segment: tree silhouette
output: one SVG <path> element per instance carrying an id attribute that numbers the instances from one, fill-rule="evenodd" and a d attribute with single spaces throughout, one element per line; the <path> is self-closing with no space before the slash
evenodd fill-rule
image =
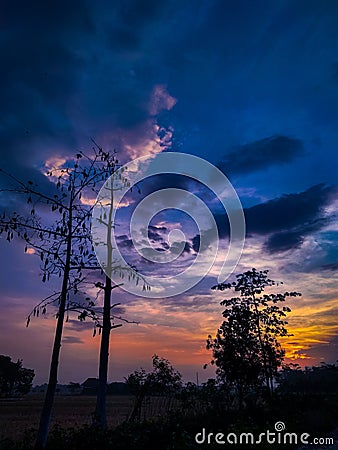
<path id="1" fill-rule="evenodd" d="M 9 356 L 0 355 L 0 395 L 3 396 L 8 397 L 19 394 L 24 394 L 28 393 L 32 385 L 35 374 L 33 369 L 27 369 L 22 366 L 22 360 L 18 360 L 15 364 Z"/>
<path id="2" fill-rule="evenodd" d="M 152 356 L 153 371 L 148 373 L 143 369 L 137 370 L 132 373 L 125 379 L 130 391 L 135 397 L 135 401 L 133 409 L 129 419 L 130 422 L 139 421 L 141 416 L 141 411 L 145 398 L 150 395 L 155 395 L 159 393 L 169 395 L 176 393 L 182 385 L 182 377 L 180 373 L 176 371 L 167 359 L 161 358 L 156 354 Z"/>
<path id="3" fill-rule="evenodd" d="M 286 364 L 283 368 L 279 375 L 278 382 L 278 391 L 282 394 L 311 395 L 321 393 L 337 395 L 338 393 L 338 364 L 327 364 L 323 362 L 318 366 L 306 367 L 303 371 L 298 364 Z"/>
<path id="4" fill-rule="evenodd" d="M 98 283 L 97 286 L 103 290 L 104 296 L 102 318 L 102 322 L 98 324 L 100 332 L 102 329 L 101 338 L 99 364 L 99 378 L 97 398 L 93 421 L 94 425 L 104 428 L 107 426 L 106 415 L 106 402 L 110 336 L 111 330 L 115 328 L 120 327 L 122 323 L 116 323 L 116 320 L 133 323 L 120 316 L 112 315 L 112 309 L 120 304 L 118 303 L 112 304 L 112 290 L 123 284 L 113 284 L 112 281 L 113 274 L 117 272 L 121 278 L 128 275 L 128 279 L 134 279 L 137 285 L 141 279 L 143 283 L 143 290 L 150 289 L 150 286 L 146 284 L 143 277 L 139 275 L 135 267 L 127 266 L 115 255 L 113 245 L 113 234 L 115 225 L 114 220 L 114 192 L 130 185 L 128 178 L 123 174 L 124 170 L 116 160 L 115 170 L 102 188 L 96 200 L 96 211 L 99 211 L 98 216 L 93 217 L 92 228 L 99 226 L 101 232 L 103 231 L 101 240 L 94 240 L 94 246 L 103 248 L 103 258 L 100 262 L 104 269 L 105 273 L 105 280 L 104 284 Z"/>
<path id="5" fill-rule="evenodd" d="M 92 155 L 88 156 L 81 152 L 64 166 L 47 171 L 51 183 L 47 190 L 42 190 L 34 181 L 23 182 L 13 175 L 1 170 L 11 183 L 0 191 L 25 195 L 30 209 L 29 214 L 8 214 L 4 213 L 0 221 L 0 233 L 5 233 L 9 242 L 17 235 L 26 242 L 25 252 L 31 247 L 41 259 L 42 281 L 46 282 L 53 275 L 59 276 L 61 280 L 60 291 L 54 292 L 42 301 L 32 310 L 27 319 L 27 327 L 32 317 L 45 313 L 49 304 L 57 304 L 57 321 L 50 367 L 48 386 L 41 415 L 36 444 L 36 449 L 45 449 L 56 387 L 62 334 L 66 312 L 79 307 L 71 303 L 71 296 L 75 298 L 88 279 L 88 270 L 96 270 L 98 266 L 95 253 L 91 243 L 90 224 L 94 200 L 98 192 L 98 185 L 111 176 L 115 169 L 116 163 L 115 155 L 110 154 L 95 146 Z M 46 218 L 47 207 L 51 214 Z M 41 208 L 41 217 L 36 213 Z"/>
<path id="6" fill-rule="evenodd" d="M 236 388 L 240 403 L 245 392 L 253 388 L 264 386 L 270 395 L 273 391 L 273 380 L 277 373 L 277 369 L 281 366 L 285 353 L 278 340 L 280 337 L 289 336 L 286 326 L 285 315 L 292 310 L 288 306 L 279 307 L 277 303 L 284 302 L 286 298 L 300 296 L 299 292 L 269 293 L 263 293 L 265 289 L 274 286 L 276 282 L 268 278 L 268 270 L 258 271 L 254 268 L 236 276 L 238 280 L 231 283 L 222 283 L 211 288 L 222 291 L 229 289 L 240 295 L 222 301 L 221 305 L 226 307 L 222 314 L 225 320 L 220 326 L 214 339 L 209 334 L 206 348 L 212 350 L 213 358 L 211 362 L 217 366 L 216 372 L 219 379 Z"/>

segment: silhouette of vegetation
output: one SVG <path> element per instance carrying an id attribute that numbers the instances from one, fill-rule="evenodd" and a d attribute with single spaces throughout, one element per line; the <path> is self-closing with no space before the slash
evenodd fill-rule
<path id="1" fill-rule="evenodd" d="M 70 391 L 73 395 L 76 394 L 81 391 L 81 387 L 80 383 L 76 382 L 70 382 L 68 386 Z"/>
<path id="2" fill-rule="evenodd" d="M 143 404 L 146 398 L 151 395 L 165 395 L 167 399 L 171 400 L 174 395 L 178 393 L 182 385 L 182 377 L 180 373 L 174 369 L 168 360 L 155 354 L 152 358 L 153 371 L 147 373 L 144 369 L 136 370 L 126 378 L 126 382 L 131 393 L 131 394 L 135 396 L 135 401 L 133 409 L 129 418 L 129 422 L 141 421 L 141 412 Z M 166 408 L 170 408 L 171 403 L 170 400 Z"/>
<path id="3" fill-rule="evenodd" d="M 278 393 L 283 394 L 294 394 L 298 395 L 313 394 L 338 394 L 338 366 L 334 364 L 330 364 L 322 363 L 321 366 L 306 367 L 303 371 L 298 364 L 290 364 L 284 366 L 278 377 Z"/>
<path id="4" fill-rule="evenodd" d="M 36 449 L 43 449 L 46 444 L 53 402 L 56 390 L 60 351 L 64 322 L 68 320 L 68 312 L 75 311 L 80 312 L 79 319 L 83 320 L 87 317 L 92 318 L 97 326 L 104 331 L 103 348 L 100 359 L 100 377 L 104 378 L 103 372 L 107 372 L 108 363 L 102 364 L 103 359 L 108 360 L 108 351 L 110 330 L 118 325 L 111 325 L 111 318 L 122 318 L 111 315 L 111 310 L 115 305 L 110 304 L 110 297 L 113 286 L 110 278 L 106 277 L 106 284 L 93 280 L 92 271 L 100 270 L 92 244 L 90 231 L 91 219 L 96 197 L 102 183 L 111 176 L 118 167 L 118 162 L 115 156 L 95 145 L 92 150 L 92 154 L 88 156 L 82 152 L 78 153 L 63 166 L 48 170 L 47 175 L 52 183 L 44 190 L 31 180 L 24 182 L 1 169 L 1 173 L 7 178 L 9 185 L 0 191 L 25 196 L 29 210 L 26 215 L 15 212 L 11 214 L 4 213 L 0 220 L 0 234 L 4 234 L 10 243 L 15 235 L 25 241 L 25 252 L 32 248 L 41 260 L 42 282 L 47 282 L 53 275 L 61 278 L 60 289 L 38 303 L 27 317 L 27 327 L 33 317 L 46 314 L 48 306 L 52 304 L 57 305 L 57 321 L 50 368 L 48 385 L 41 417 L 36 445 Z M 86 297 L 87 305 L 75 300 L 80 293 L 85 298 L 87 287 L 93 285 L 104 290 L 107 296 L 103 311 L 103 321 L 100 325 L 98 311 L 94 308 L 95 304 L 90 297 Z M 106 383 L 101 398 L 101 412 L 104 406 Z M 52 215 L 43 221 L 47 207 Z M 119 270 L 134 270 L 130 268 L 122 268 L 118 266 Z M 43 216 L 37 215 L 40 208 Z"/>
<path id="5" fill-rule="evenodd" d="M 33 380 L 35 375 L 34 370 L 25 368 L 22 365 L 22 360 L 18 360 L 17 362 L 13 362 L 9 356 L 0 355 L 0 396 L 5 397 L 11 397 L 19 395 L 23 395 L 28 393 L 32 385 Z"/>
<path id="6" fill-rule="evenodd" d="M 227 393 L 222 385 L 211 379 L 199 386 L 191 382 L 178 388 L 179 393 L 177 400 L 167 412 L 165 416 L 151 417 L 146 420 L 125 421 L 116 427 L 101 428 L 85 425 L 75 428 L 63 428 L 58 425 L 52 427 L 45 450 L 111 450 L 144 450 L 154 448 L 159 450 L 176 449 L 215 449 L 220 447 L 214 441 L 197 444 L 195 438 L 197 433 L 201 433 L 203 428 L 209 433 L 238 434 L 250 432 L 257 436 L 266 430 L 275 431 L 274 424 L 279 421 L 286 423 L 287 431 L 300 434 L 309 433 L 311 437 L 326 436 L 327 432 L 337 426 L 338 418 L 338 406 L 336 390 L 338 365 L 323 365 L 319 367 L 314 367 L 303 370 L 292 368 L 287 369 L 280 381 L 280 385 L 273 394 L 273 401 L 268 403 L 250 403 L 246 397 L 245 408 L 239 408 L 227 403 Z M 282 387 L 297 373 L 310 374 L 317 379 L 318 374 L 323 374 L 322 382 L 329 378 L 333 383 L 324 395 L 315 395 L 311 392 L 299 394 L 292 388 L 289 393 Z M 34 447 L 35 430 L 27 430 L 25 436 L 16 442 L 8 438 L 0 440 L 0 450 L 30 450 Z M 260 449 L 278 448 L 269 443 L 254 446 Z M 162 390 L 155 387 L 150 395 L 163 394 Z M 297 449 L 300 445 L 282 445 L 286 449 Z M 237 444 L 235 448 L 249 448 L 248 445 Z M 164 359 L 164 366 L 168 366 L 168 361 Z M 328 390 L 333 391 L 329 396 Z"/>
<path id="7" fill-rule="evenodd" d="M 225 319 L 220 326 L 214 339 L 209 334 L 207 342 L 207 349 L 211 350 L 213 357 L 211 364 L 217 365 L 216 373 L 219 381 L 233 388 L 236 392 L 239 403 L 243 401 L 243 396 L 251 391 L 258 391 L 263 386 L 270 396 L 273 391 L 273 385 L 278 369 L 282 364 L 285 353 L 278 340 L 281 337 L 288 336 L 286 316 L 291 310 L 288 306 L 279 307 L 278 303 L 285 302 L 285 298 L 300 296 L 298 292 L 273 293 L 264 291 L 276 285 L 276 282 L 268 278 L 268 270 L 258 271 L 254 268 L 236 276 L 237 280 L 231 283 L 221 283 L 212 288 L 220 291 L 231 290 L 237 295 L 222 301 L 221 305 L 226 307 L 222 314 Z"/>
<path id="8" fill-rule="evenodd" d="M 99 217 L 93 220 L 92 227 L 99 223 L 101 230 L 105 229 L 105 234 L 102 242 L 94 242 L 95 246 L 103 245 L 105 252 L 105 260 L 101 262 L 105 270 L 105 280 L 104 285 L 98 283 L 97 286 L 104 291 L 104 295 L 102 317 L 101 323 L 97 322 L 101 336 L 99 363 L 99 373 L 97 399 L 93 420 L 94 425 L 105 428 L 107 426 L 106 411 L 107 382 L 108 376 L 109 345 L 111 330 L 122 326 L 122 323 L 116 323 L 115 319 L 126 322 L 132 323 L 119 315 L 119 317 L 112 315 L 112 310 L 120 304 L 118 303 L 112 304 L 112 290 L 120 285 L 113 285 L 112 280 L 113 274 L 118 271 L 123 278 L 125 273 L 129 278 L 133 278 L 137 284 L 142 278 L 143 282 L 143 290 L 151 288 L 144 281 L 143 277 L 139 275 L 134 267 L 127 266 L 123 263 L 114 259 L 112 239 L 115 225 L 113 222 L 114 212 L 114 192 L 130 185 L 128 179 L 124 174 L 124 168 L 119 166 L 117 158 L 113 162 L 114 166 L 111 175 L 102 188 L 98 197 L 95 205 L 100 212 Z M 96 145 L 99 152 L 103 150 Z"/>
<path id="9" fill-rule="evenodd" d="M 74 428 L 63 428 L 58 425 L 51 428 L 45 450 L 63 449 L 68 450 L 144 450 L 154 448 L 161 450 L 176 449 L 183 450 L 220 448 L 214 440 L 198 444 L 195 437 L 205 430 L 214 436 L 218 433 L 229 434 L 251 433 L 257 437 L 268 430 L 275 432 L 275 423 L 283 421 L 289 433 L 309 433 L 311 437 L 323 436 L 338 425 L 338 365 L 321 363 L 321 366 L 302 369 L 298 365 L 288 364 L 282 365 L 284 353 L 278 342 L 279 337 L 288 335 L 285 318 L 290 308 L 279 304 L 288 298 L 300 296 L 297 292 L 273 293 L 276 283 L 268 278 L 267 271 L 258 272 L 254 269 L 237 276 L 237 282 L 217 286 L 220 290 L 230 289 L 240 294 L 221 303 L 226 307 L 223 315 L 225 324 L 221 324 L 217 342 L 211 340 L 214 364 L 218 375 L 199 385 L 189 382 L 183 386 L 181 375 L 167 359 L 154 355 L 152 359 L 153 369 L 148 372 L 143 369 L 136 370 L 126 378 L 126 383 L 111 383 L 111 392 L 115 394 L 127 394 L 124 398 L 130 415 L 125 414 L 118 425 L 103 427 L 81 425 Z M 6 438 L 0 440 L 0 449 L 5 450 L 30 450 L 34 448 L 35 430 L 27 430 L 24 437 L 16 441 Z M 165 400 L 166 408 L 158 407 L 157 412 L 147 409 L 147 400 L 156 404 L 156 399 Z M 272 447 L 271 443 L 261 444 L 256 448 L 267 449 Z M 260 393 L 269 389 L 270 394 L 269 401 Z M 286 449 L 297 449 L 299 445 L 282 445 Z M 243 353 L 235 354 L 234 346 L 237 339 L 239 344 L 238 351 Z M 247 444 L 237 444 L 235 448 L 249 448 Z M 129 393 L 134 396 L 134 405 L 130 403 Z M 243 363 L 238 359 L 240 354 L 246 359 Z M 253 353 L 248 358 L 244 351 Z M 274 389 L 270 389 L 272 376 Z M 251 334 L 249 338 L 244 337 L 244 333 Z M 250 371 L 248 375 L 242 374 L 245 370 Z M 74 390 L 79 387 L 73 382 Z"/>
<path id="10" fill-rule="evenodd" d="M 216 379 L 211 378 L 199 386 L 195 383 L 189 382 L 182 388 L 179 395 L 181 412 L 186 417 L 191 417 L 203 415 L 207 415 L 217 413 L 223 413 L 230 404 L 229 399 L 229 392 L 226 386 L 222 383 L 218 383 Z"/>

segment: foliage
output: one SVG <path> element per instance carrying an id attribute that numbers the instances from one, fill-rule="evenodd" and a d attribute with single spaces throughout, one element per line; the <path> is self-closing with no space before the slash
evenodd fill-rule
<path id="1" fill-rule="evenodd" d="M 225 403 L 219 404 L 220 408 L 216 407 L 218 399 L 222 396 L 222 387 L 214 380 L 209 380 L 201 386 L 191 383 L 187 384 L 182 390 L 182 394 L 186 394 L 188 402 L 194 397 L 201 395 L 200 399 L 201 403 L 191 403 L 192 407 L 187 410 L 176 409 L 168 413 L 167 416 L 145 421 L 133 422 L 127 421 L 114 428 L 109 427 L 104 429 L 86 425 L 74 428 L 63 428 L 56 426 L 51 430 L 47 444 L 46 450 L 55 450 L 59 449 L 68 450 L 144 450 L 155 448 L 159 450 L 170 450 L 214 449 L 219 448 L 219 444 L 196 444 L 195 439 L 196 433 L 200 433 L 204 427 L 208 433 L 235 433 L 250 432 L 257 436 L 267 430 L 275 431 L 274 424 L 279 421 L 285 422 L 287 432 L 308 433 L 313 437 L 325 436 L 327 432 L 335 428 L 338 420 L 338 411 L 337 394 L 321 395 L 276 392 L 273 398 L 273 402 L 247 405 L 242 410 L 228 407 Z M 9 439 L 0 439 L 0 450 L 32 450 L 34 443 L 35 430 L 27 430 L 26 436 L 16 442 Z M 323 365 L 298 372 L 321 373 L 335 373 L 334 365 Z M 257 445 L 257 448 L 271 449 L 271 443 Z M 237 444 L 235 448 L 248 448 L 248 445 Z M 297 448 L 298 446 L 282 445 L 286 449 Z M 198 407 L 202 404 L 206 404 L 205 410 Z M 181 395 L 180 402 L 185 401 Z"/>
<path id="2" fill-rule="evenodd" d="M 85 296 L 88 285 L 93 286 L 93 276 L 88 275 L 99 269 L 91 239 L 90 228 L 92 212 L 100 185 L 116 171 L 119 162 L 114 155 L 104 151 L 95 145 L 90 156 L 80 152 L 60 166 L 48 170 L 46 174 L 51 181 L 50 185 L 41 188 L 32 180 L 25 182 L 1 169 L 1 173 L 7 176 L 8 184 L 0 191 L 27 197 L 28 213 L 3 214 L 0 220 L 0 232 L 6 235 L 9 242 L 16 236 L 24 240 L 26 245 L 25 250 L 31 249 L 41 260 L 42 282 L 47 282 L 52 275 L 60 277 L 60 289 L 41 301 L 27 317 L 27 327 L 32 317 L 46 314 L 48 305 L 57 304 L 57 322 L 51 361 L 49 379 L 43 410 L 41 416 L 37 444 L 38 449 L 45 447 L 57 380 L 57 376 L 64 320 L 68 321 L 68 311 L 80 311 L 80 319 L 88 316 L 92 317 L 96 325 L 99 325 L 98 314 L 90 297 L 86 297 L 86 303 L 77 301 L 79 293 L 81 299 Z M 104 284 L 96 280 L 95 284 L 104 289 Z M 110 303 L 107 321 L 110 326 Z"/>
<path id="3" fill-rule="evenodd" d="M 253 389 L 256 390 L 263 386 L 271 393 L 273 389 L 273 380 L 284 358 L 284 352 L 277 338 L 289 335 L 286 328 L 287 322 L 284 317 L 292 310 L 288 306 L 279 307 L 277 303 L 284 302 L 286 298 L 300 296 L 299 292 L 269 293 L 262 294 L 264 290 L 276 285 L 275 281 L 268 278 L 268 270 L 258 271 L 254 268 L 236 276 L 237 280 L 231 283 L 221 283 L 212 288 L 222 291 L 227 290 L 233 290 L 238 296 L 223 300 L 221 305 L 226 307 L 222 314 L 225 320 L 220 326 L 214 339 L 209 334 L 207 342 L 207 349 L 212 350 L 213 358 L 210 364 L 216 364 L 217 368 L 216 372 L 219 380 L 231 386 L 236 390 L 239 400 L 242 400 L 244 394 Z"/>
<path id="4" fill-rule="evenodd" d="M 136 370 L 126 378 L 126 382 L 130 391 L 135 397 L 135 402 L 134 407 L 129 419 L 132 422 L 136 420 L 140 421 L 141 413 L 141 409 L 146 396 L 162 394 L 160 395 L 172 396 L 178 392 L 182 385 L 182 377 L 180 373 L 176 371 L 167 359 L 161 358 L 156 354 L 152 356 L 153 371 L 147 373 L 144 369 Z"/>
<path id="5" fill-rule="evenodd" d="M 145 391 L 152 394 L 163 393 L 175 393 L 181 386 L 181 374 L 175 370 L 168 360 L 164 358 L 161 358 L 156 354 L 152 356 L 153 371 L 148 373 L 144 369 L 136 370 L 126 378 L 127 385 L 129 386 L 130 392 L 134 395 L 138 395 L 139 391 Z"/>
<path id="6" fill-rule="evenodd" d="M 179 396 L 181 410 L 184 415 L 188 415 L 197 416 L 203 414 L 223 413 L 228 408 L 230 401 L 229 391 L 227 390 L 225 385 L 221 383 L 217 383 L 217 380 L 211 378 L 199 386 L 189 381 L 181 390 Z"/>
<path id="7" fill-rule="evenodd" d="M 278 393 L 287 394 L 333 394 L 338 395 L 338 364 L 328 364 L 322 363 L 321 366 L 306 367 L 303 371 L 298 364 L 294 365 L 294 364 L 285 365 L 279 375 L 278 382 Z"/>
<path id="8" fill-rule="evenodd" d="M 310 433 L 311 437 L 320 436 L 337 426 L 338 412 L 336 397 L 331 400 L 323 396 L 316 397 L 310 396 L 279 396 L 267 407 L 260 406 L 242 411 L 236 410 L 225 410 L 221 412 L 211 409 L 206 412 L 195 411 L 192 415 L 182 415 L 178 410 L 164 418 L 139 422 L 125 422 L 115 428 L 103 429 L 87 425 L 76 428 L 62 428 L 56 425 L 51 431 L 46 448 L 48 450 L 146 450 L 154 448 L 161 450 L 176 450 L 215 449 L 220 448 L 219 444 L 196 444 L 195 435 L 205 428 L 207 432 L 216 433 L 221 432 L 225 435 L 230 432 L 234 433 L 251 432 L 257 436 L 262 432 L 269 430 L 274 431 L 274 424 L 278 421 L 283 421 L 286 425 L 287 432 Z M 32 450 L 35 432 L 28 430 L 26 436 L 22 439 L 14 442 L 9 439 L 0 440 L 0 450 Z M 261 449 L 277 448 L 269 444 L 256 446 Z M 297 448 L 297 446 L 282 445 L 284 449 Z M 236 448 L 249 448 L 249 446 L 237 444 Z"/>
<path id="9" fill-rule="evenodd" d="M 34 370 L 25 368 L 22 365 L 22 360 L 18 360 L 15 364 L 9 356 L 0 355 L 0 395 L 2 396 L 9 397 L 17 395 L 22 395 L 28 393 L 32 385 L 33 380 L 35 375 Z"/>
<path id="10" fill-rule="evenodd" d="M 60 314 L 60 303 L 62 304 L 62 295 L 66 296 L 65 312 L 79 309 L 79 302 L 75 300 L 80 297 L 88 281 L 85 271 L 89 269 L 95 270 L 99 268 L 91 241 L 90 228 L 91 215 L 93 207 L 92 203 L 102 182 L 114 172 L 116 161 L 115 156 L 94 148 L 93 155 L 89 156 L 81 152 L 66 161 L 64 165 L 49 169 L 46 173 L 47 178 L 50 182 L 41 187 L 33 181 L 22 181 L 1 169 L 1 173 L 8 182 L 7 186 L 1 189 L 1 192 L 9 192 L 9 195 L 25 196 L 27 205 L 26 211 L 21 204 L 21 212 L 3 213 L 0 222 L 0 234 L 4 234 L 9 242 L 16 236 L 22 239 L 25 243 L 25 252 L 33 253 L 39 257 L 42 282 L 47 282 L 54 276 L 61 278 L 60 289 L 41 301 L 31 312 L 27 318 L 27 327 L 33 317 L 47 313 L 49 305 L 53 304 L 58 306 L 57 318 Z M 88 314 L 93 305 L 87 296 Z M 66 292 L 62 291 L 64 281 Z"/>
<path id="11" fill-rule="evenodd" d="M 72 394 L 75 394 L 81 392 L 81 387 L 80 383 L 76 382 L 70 382 L 68 386 L 69 390 Z"/>

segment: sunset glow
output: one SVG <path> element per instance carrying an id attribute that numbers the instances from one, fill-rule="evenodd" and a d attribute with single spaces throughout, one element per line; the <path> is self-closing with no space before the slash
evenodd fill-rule
<path id="1" fill-rule="evenodd" d="M 79 9 L 77 2 L 60 2 L 57 23 L 50 23 L 50 16 L 33 5 L 19 21 L 15 7 L 6 6 L 1 14 L 4 42 L 2 51 L 4 72 L 1 135 L 1 169 L 55 199 L 55 186 L 63 168 L 74 170 L 77 158 L 83 162 L 100 147 L 115 154 L 118 168 L 132 163 L 123 175 L 132 179 L 145 173 L 152 164 L 163 172 L 137 181 L 131 190 L 127 189 L 118 206 L 115 200 L 114 244 L 124 259 L 145 278 L 161 280 L 147 292 L 133 278 L 128 292 L 127 277 L 113 280 L 122 285 L 113 291 L 113 301 L 119 304 L 119 315 L 131 322 L 112 330 L 109 381 L 123 380 L 133 369 L 150 366 L 153 353 L 168 359 L 187 379 L 204 381 L 215 374 L 214 367 L 202 368 L 212 358 L 205 345 L 208 334 L 214 336 L 223 319 L 221 303 L 230 293 L 211 290 L 217 282 L 232 241 L 241 241 L 222 200 L 228 201 L 238 219 L 243 210 L 245 221 L 245 243 L 238 262 L 233 254 L 227 259 L 229 280 L 248 269 L 269 270 L 269 276 L 278 283 L 273 292 L 301 291 L 302 297 L 288 298 L 285 305 L 292 308 L 286 319 L 291 337 L 281 339 L 287 362 L 299 363 L 302 367 L 335 362 L 338 357 L 338 196 L 337 173 L 338 120 L 337 4 L 329 1 L 326 6 L 290 1 L 279 2 L 227 2 L 148 2 L 144 9 L 138 2 L 91 2 Z M 60 289 L 60 278 L 56 270 L 47 281 L 43 278 L 41 249 L 5 233 L 1 234 L 0 311 L 2 317 L 1 352 L 36 370 L 35 384 L 46 383 L 56 320 L 56 308 L 50 305 L 45 315 L 33 316 L 27 329 L 26 318 L 38 303 Z M 65 324 L 58 382 L 75 382 L 97 376 L 100 336 L 93 337 L 94 324 L 88 320 L 80 322 L 76 311 Z M 17 196 L 12 189 L 13 180 L 0 173 L 1 212 L 16 213 L 31 220 L 35 213 L 51 227 L 64 211 L 59 204 L 54 211 L 35 197 L 28 199 L 23 187 Z M 182 163 L 182 154 L 203 160 L 230 181 L 219 186 L 213 173 L 199 168 L 198 178 L 191 175 L 194 163 Z M 83 194 L 77 209 L 96 206 L 96 196 L 105 179 Z M 83 302 L 87 295 L 101 307 L 102 297 L 94 283 L 79 294 Z M 160 165 L 161 156 L 171 154 L 177 166 L 176 172 Z M 139 214 L 135 220 L 137 246 L 130 227 L 136 210 Z M 86 231 L 94 242 L 95 220 Z M 229 186 L 233 187 L 240 202 L 235 202 Z M 202 273 L 199 283 L 189 282 Z M 171 282 L 159 286 L 163 278 Z M 47 257 L 58 259 L 58 252 Z M 46 174 L 55 168 L 53 177 Z"/>

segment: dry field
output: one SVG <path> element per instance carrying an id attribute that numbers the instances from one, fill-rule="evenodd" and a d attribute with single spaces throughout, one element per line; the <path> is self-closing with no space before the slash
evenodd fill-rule
<path id="1" fill-rule="evenodd" d="M 23 435 L 25 430 L 31 428 L 37 428 L 44 398 L 43 395 L 29 395 L 22 399 L 9 400 L 5 399 L 0 399 L 0 439 L 7 437 L 14 439 L 18 438 Z M 57 424 L 63 427 L 75 427 L 91 423 L 91 416 L 95 408 L 96 396 L 56 396 L 53 411 L 51 426 Z M 122 422 L 127 418 L 131 411 L 133 403 L 133 398 L 128 396 L 107 396 L 107 421 L 110 426 L 115 426 Z"/>

